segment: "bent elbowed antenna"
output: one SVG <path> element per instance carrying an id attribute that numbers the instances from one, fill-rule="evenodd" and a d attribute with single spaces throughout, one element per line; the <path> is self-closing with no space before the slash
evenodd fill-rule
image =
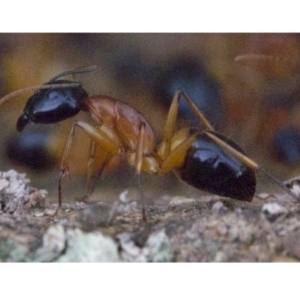
<path id="1" fill-rule="evenodd" d="M 75 82 L 71 83 L 67 83 L 53 84 L 48 84 L 37 86 L 28 87 L 26 88 L 15 91 L 5 96 L 0 99 L 0 105 L 1 105 L 8 100 L 22 94 L 32 91 L 45 89 L 54 88 L 61 88 L 76 87 L 81 86 L 81 83 L 79 82 Z"/>
<path id="2" fill-rule="evenodd" d="M 0 106 L 5 102 L 10 99 L 25 93 L 30 92 L 37 90 L 49 89 L 58 88 L 64 88 L 77 87 L 81 86 L 81 82 L 60 83 L 52 83 L 50 82 L 55 82 L 57 79 L 68 75 L 82 73 L 90 72 L 95 70 L 99 67 L 97 65 L 93 65 L 91 66 L 90 66 L 78 68 L 68 71 L 61 73 L 52 78 L 49 82 L 43 85 L 29 87 L 15 91 L 5 96 L 0 99 Z"/>
<path id="3" fill-rule="evenodd" d="M 63 72 L 55 76 L 48 81 L 49 83 L 54 81 L 62 77 L 64 77 L 68 75 L 73 75 L 81 73 L 91 72 L 96 70 L 99 67 L 96 65 L 90 65 L 92 66 L 88 66 L 75 69 Z"/>

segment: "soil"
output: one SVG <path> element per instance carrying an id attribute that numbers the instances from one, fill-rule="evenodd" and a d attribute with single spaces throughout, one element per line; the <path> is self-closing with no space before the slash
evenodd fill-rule
<path id="1" fill-rule="evenodd" d="M 48 203 L 46 191 L 30 187 L 30 180 L 24 175 L 12 170 L 0 173 L 1 208 L 0 213 L 0 261 L 5 262 L 143 262 L 295 262 L 300 260 L 300 204 L 286 194 L 261 194 L 256 196 L 250 204 L 213 195 L 190 198 L 178 196 L 162 196 L 152 200 L 147 206 L 147 222 L 142 222 L 140 202 L 126 190 L 109 202 L 64 202 L 62 208 L 55 217 L 51 217 L 55 210 L 57 203 Z"/>

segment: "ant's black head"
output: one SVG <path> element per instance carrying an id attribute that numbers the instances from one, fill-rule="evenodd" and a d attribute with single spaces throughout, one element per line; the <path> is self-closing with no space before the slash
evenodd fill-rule
<path id="1" fill-rule="evenodd" d="M 75 86 L 73 87 L 63 87 L 43 89 L 37 90 L 28 100 L 24 109 L 23 113 L 19 118 L 16 125 L 18 132 L 21 132 L 29 122 L 43 124 L 47 124 L 56 123 L 76 115 L 81 109 L 81 101 L 88 96 L 87 92 L 80 86 Z M 72 81 L 64 80 L 52 80 L 45 84 L 66 84 L 73 83 Z"/>

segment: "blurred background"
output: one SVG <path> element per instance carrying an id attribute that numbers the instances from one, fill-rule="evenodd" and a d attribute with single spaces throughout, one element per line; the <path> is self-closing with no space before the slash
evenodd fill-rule
<path id="1" fill-rule="evenodd" d="M 296 34 L 228 34 L 198 33 L 200 34 L 150 33 L 64 34 L 60 33 L 46 34 L 24 34 L 10 33 L 0 35 L 0 93 L 1 97 L 15 90 L 44 83 L 59 73 L 82 66 L 98 64 L 99 70 L 94 72 L 76 75 L 75 79 L 82 82 L 83 86 L 90 95 L 105 94 L 130 104 L 143 113 L 157 134 L 157 141 L 161 138 L 169 105 L 176 90 L 183 90 L 191 97 L 217 130 L 233 139 L 246 151 L 248 155 L 278 178 L 284 180 L 300 174 L 300 127 L 299 50 L 300 36 Z M 56 199 L 56 194 L 60 161 L 67 136 L 74 119 L 89 121 L 89 116 L 84 112 L 71 119 L 54 125 L 29 125 L 21 134 L 17 134 L 15 125 L 31 93 L 11 99 L 0 107 L 0 152 L 1 170 L 5 171 L 12 168 L 28 173 L 34 186 L 49 190 L 50 196 Z M 89 140 L 82 132 L 77 131 L 70 163 L 71 180 L 64 179 L 64 194 L 74 198 L 83 195 L 87 165 Z M 128 187 L 136 188 L 135 172 L 122 161 L 109 169 L 97 189 L 99 194 L 105 189 L 113 190 L 118 193 Z M 148 194 L 153 195 L 161 193 L 178 194 L 194 194 L 195 190 L 178 181 L 173 174 L 161 177 L 144 174 L 142 179 Z M 182 103 L 180 110 L 179 126 L 199 126 L 192 112 Z M 274 59 L 249 59 L 237 62 L 234 57 L 247 53 L 253 53 L 263 55 L 271 55 Z M 275 185 L 263 177 L 259 176 L 259 186 Z"/>

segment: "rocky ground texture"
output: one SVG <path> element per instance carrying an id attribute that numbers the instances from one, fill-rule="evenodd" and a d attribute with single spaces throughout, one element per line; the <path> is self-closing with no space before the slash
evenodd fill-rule
<path id="1" fill-rule="evenodd" d="M 60 212 L 53 218 L 49 216 L 55 211 L 56 204 L 47 204 L 47 192 L 31 187 L 29 178 L 12 170 L 7 172 L 0 172 L 0 261 L 5 262 L 295 262 L 300 260 L 300 203 L 295 202 L 288 194 L 260 194 L 250 203 L 245 203 L 212 195 L 193 198 L 162 196 L 147 206 L 147 224 L 141 220 L 140 204 L 125 191 L 119 195 L 119 199 L 113 199 L 110 203 L 96 202 L 89 203 L 77 202 L 65 202 Z"/>

